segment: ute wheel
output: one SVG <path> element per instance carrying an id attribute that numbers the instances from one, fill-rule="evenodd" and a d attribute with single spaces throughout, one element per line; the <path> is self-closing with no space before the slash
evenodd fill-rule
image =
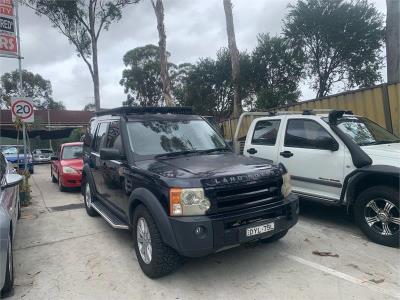
<path id="1" fill-rule="evenodd" d="M 288 232 L 288 230 L 284 230 L 284 231 L 279 232 L 276 234 L 275 234 L 272 236 L 261 240 L 262 243 L 269 243 L 277 241 L 284 237 Z"/>
<path id="2" fill-rule="evenodd" d="M 57 181 L 57 180 L 53 173 L 52 166 L 51 168 L 51 178 L 53 183 L 56 183 Z"/>
<path id="3" fill-rule="evenodd" d="M 169 274 L 175 271 L 182 264 L 182 258 L 175 250 L 163 243 L 160 233 L 152 217 L 148 211 L 143 205 L 139 205 L 136 209 L 133 219 L 133 236 L 136 255 L 140 266 L 143 272 L 150 278 L 158 278 Z"/>
<path id="4" fill-rule="evenodd" d="M 94 199 L 93 194 L 91 191 L 90 185 L 89 182 L 85 182 L 84 185 L 84 201 L 87 214 L 92 217 L 98 216 L 98 212 L 92 207 L 92 203 Z"/>
<path id="5" fill-rule="evenodd" d="M 5 296 L 9 295 L 12 290 L 14 279 L 13 258 L 13 250 L 12 243 L 11 232 L 9 232 L 8 238 L 7 259 L 5 277 L 5 279 L 3 287 L 1 291 L 1 296 Z"/>
<path id="6" fill-rule="evenodd" d="M 393 188 L 386 186 L 376 186 L 367 189 L 360 193 L 354 205 L 354 212 L 355 218 L 361 230 L 374 242 L 384 245 L 394 247 L 399 247 L 400 227 L 399 192 Z"/>

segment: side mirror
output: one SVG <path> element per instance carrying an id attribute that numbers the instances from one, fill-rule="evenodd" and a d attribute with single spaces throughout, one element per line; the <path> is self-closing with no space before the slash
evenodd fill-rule
<path id="1" fill-rule="evenodd" d="M 52 155 L 51 157 L 51 161 L 55 161 L 59 160 L 58 156 L 56 156 Z"/>
<path id="2" fill-rule="evenodd" d="M 339 149 L 339 145 L 336 140 L 330 137 L 323 137 L 318 139 L 317 140 L 317 147 L 320 149 L 328 150 L 332 151 L 336 151 Z"/>
<path id="3" fill-rule="evenodd" d="M 100 151 L 100 159 L 105 160 L 120 160 L 121 158 L 120 152 L 118 149 L 112 148 L 101 148 Z"/>
<path id="4" fill-rule="evenodd" d="M 19 184 L 23 179 L 23 178 L 21 175 L 17 174 L 5 174 L 4 177 L 4 181 L 2 185 L 1 184 L 1 189 L 3 190 L 7 188 L 13 187 Z"/>

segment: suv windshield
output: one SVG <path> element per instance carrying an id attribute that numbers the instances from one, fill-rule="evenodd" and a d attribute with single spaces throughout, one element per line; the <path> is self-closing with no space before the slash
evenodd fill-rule
<path id="1" fill-rule="evenodd" d="M 134 153 L 141 155 L 160 155 L 172 153 L 177 153 L 200 152 L 211 150 L 227 149 L 227 147 L 224 141 L 206 121 L 202 120 L 150 120 L 148 121 L 136 121 L 128 123 L 128 130 L 131 147 Z"/>
<path id="2" fill-rule="evenodd" d="M 81 158 L 82 156 L 83 146 L 79 146 L 77 145 L 75 146 L 65 146 L 63 149 L 62 158 L 63 160 L 68 159 L 74 159 Z"/>
<path id="3" fill-rule="evenodd" d="M 354 140 L 359 146 L 382 144 L 399 142 L 400 140 L 395 136 L 382 127 L 366 118 L 360 117 L 345 117 L 347 118 L 340 119 L 338 123 L 338 128 L 340 129 Z"/>

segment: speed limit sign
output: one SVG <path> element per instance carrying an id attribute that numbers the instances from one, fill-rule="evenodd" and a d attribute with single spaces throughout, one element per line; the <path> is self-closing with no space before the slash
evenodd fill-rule
<path id="1" fill-rule="evenodd" d="M 31 98 L 19 97 L 13 97 L 11 100 L 11 104 L 12 120 L 14 123 L 17 118 L 26 123 L 30 123 L 34 122 L 34 110 L 33 101 Z"/>

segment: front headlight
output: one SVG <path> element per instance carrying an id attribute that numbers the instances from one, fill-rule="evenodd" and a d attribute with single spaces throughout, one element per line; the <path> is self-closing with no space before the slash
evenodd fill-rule
<path id="1" fill-rule="evenodd" d="M 203 188 L 192 188 L 188 189 L 172 188 L 170 191 L 170 216 L 185 216 L 204 215 L 206 211 L 210 208 L 211 204 L 208 198 L 205 197 Z"/>
<path id="2" fill-rule="evenodd" d="M 78 171 L 70 167 L 66 166 L 64 166 L 63 169 L 63 173 L 70 174 L 78 174 Z"/>
<path id="3" fill-rule="evenodd" d="M 283 182 L 281 190 L 284 197 L 284 198 L 288 197 L 291 192 L 292 189 L 290 176 L 289 173 L 286 173 L 282 175 Z"/>

